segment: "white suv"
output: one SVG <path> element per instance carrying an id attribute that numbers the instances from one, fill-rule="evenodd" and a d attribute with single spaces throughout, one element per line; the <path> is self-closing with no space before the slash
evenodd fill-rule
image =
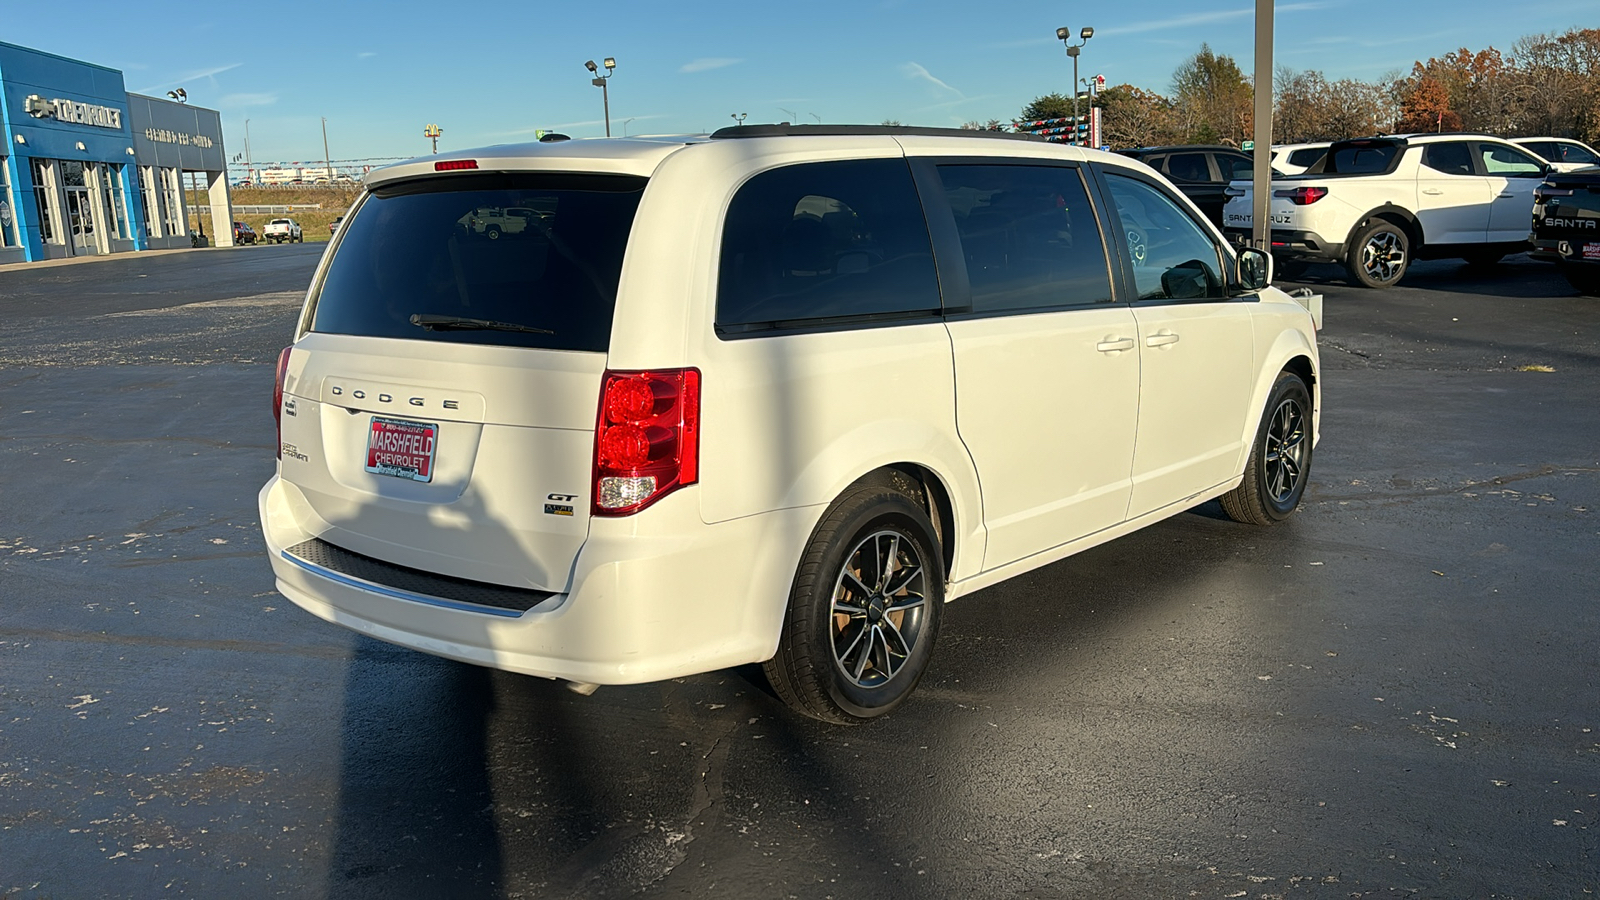
<path id="1" fill-rule="evenodd" d="M 539 143 L 428 157 L 373 172 L 315 274 L 294 341 L 278 362 L 279 465 L 259 501 L 278 590 L 311 613 L 380 639 L 466 662 L 572 682 L 576 688 L 653 681 L 761 661 L 780 696 L 802 713 L 843 724 L 869 719 L 899 704 L 927 668 L 944 603 L 1219 497 L 1234 519 L 1266 525 L 1290 516 L 1306 486 L 1318 419 L 1318 356 L 1312 312 L 1268 283 L 1271 260 L 1254 249 L 1235 255 L 1185 198 L 1145 166 L 1118 156 L 986 133 L 852 126 L 745 126 L 708 136 Z M 458 224 L 482 208 L 539 209 L 538 226 L 516 240 L 484 241 Z"/>

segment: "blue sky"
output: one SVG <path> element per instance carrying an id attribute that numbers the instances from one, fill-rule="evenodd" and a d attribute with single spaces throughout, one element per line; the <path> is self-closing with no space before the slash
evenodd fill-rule
<path id="1" fill-rule="evenodd" d="M 182 85 L 194 103 L 222 110 L 228 153 L 243 152 L 246 118 L 256 162 L 321 159 L 323 116 L 335 160 L 424 154 L 428 122 L 442 126 L 441 150 L 533 139 L 537 127 L 582 137 L 603 135 L 601 90 L 591 85 L 583 61 L 612 55 L 619 63 L 609 86 L 613 134 L 692 133 L 733 124 L 732 113 L 748 113 L 748 123 L 784 120 L 953 126 L 972 119 L 1011 119 L 1033 96 L 1069 89 L 1072 67 L 1053 31 L 1059 26 L 1097 29 L 1080 59 L 1080 74 L 1167 92 L 1174 67 L 1206 42 L 1251 71 L 1253 1 L 1142 0 L 1138 3 L 946 2 L 809 0 L 803 3 L 717 2 L 418 2 L 216 3 L 172 6 L 78 0 L 69 14 L 18 16 L 17 0 L 6 0 L 0 40 L 123 69 L 128 90 L 158 95 Z M 1276 62 L 1339 77 L 1373 78 L 1456 48 L 1509 47 L 1521 35 L 1600 23 L 1600 0 L 1508 3 L 1476 0 L 1278 0 Z"/>

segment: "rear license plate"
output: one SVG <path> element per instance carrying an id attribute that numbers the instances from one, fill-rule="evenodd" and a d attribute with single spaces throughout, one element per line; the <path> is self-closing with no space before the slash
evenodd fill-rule
<path id="1" fill-rule="evenodd" d="M 1586 260 L 1600 260 L 1600 243 L 1594 242 L 1589 242 L 1584 244 L 1582 251 L 1582 257 Z"/>
<path id="2" fill-rule="evenodd" d="M 431 482 L 437 441 L 437 424 L 432 424 L 373 416 L 370 426 L 365 471 L 373 473 L 409 479 L 420 482 Z"/>

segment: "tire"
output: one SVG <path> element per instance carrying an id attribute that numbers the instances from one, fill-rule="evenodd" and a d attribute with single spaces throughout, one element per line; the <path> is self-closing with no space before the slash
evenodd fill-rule
<path id="1" fill-rule="evenodd" d="M 1587 296 L 1600 296 L 1600 266 L 1588 264 L 1561 263 L 1559 267 L 1563 275 L 1574 289 Z"/>
<path id="2" fill-rule="evenodd" d="M 497 241 L 501 236 L 501 229 L 497 226 L 492 225 L 487 227 L 485 234 L 486 238 L 491 241 Z"/>
<path id="3" fill-rule="evenodd" d="M 1408 267 L 1410 260 L 1409 239 L 1402 227 L 1386 220 L 1376 219 L 1359 229 L 1348 246 L 1346 268 L 1352 282 L 1358 286 L 1375 289 L 1390 287 L 1399 281 Z"/>
<path id="4" fill-rule="evenodd" d="M 1506 255 L 1503 251 L 1485 250 L 1471 252 L 1461 257 L 1467 266 L 1475 268 L 1487 268 L 1498 264 Z"/>
<path id="5" fill-rule="evenodd" d="M 1285 371 L 1280 373 L 1270 394 L 1239 486 L 1220 497 L 1224 512 L 1236 522 L 1261 526 L 1273 525 L 1288 518 L 1298 506 L 1309 476 L 1312 460 L 1312 406 L 1309 388 L 1297 374 Z"/>
<path id="6" fill-rule="evenodd" d="M 944 578 L 940 552 L 931 522 L 915 499 L 891 484 L 858 484 L 836 502 L 820 521 L 803 553 L 793 585 L 777 653 L 763 668 L 777 695 L 799 714 L 841 725 L 861 724 L 891 711 L 911 693 L 927 668 L 942 616 Z"/>

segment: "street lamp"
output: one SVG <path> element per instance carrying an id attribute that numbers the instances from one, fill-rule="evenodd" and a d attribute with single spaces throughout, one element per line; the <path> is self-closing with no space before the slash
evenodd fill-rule
<path id="1" fill-rule="evenodd" d="M 179 88 L 174 91 L 168 91 L 167 96 L 174 101 L 182 103 L 186 103 L 187 99 L 186 89 Z"/>
<path id="2" fill-rule="evenodd" d="M 1078 145 L 1079 122 L 1078 99 L 1078 59 L 1082 48 L 1093 35 L 1094 31 L 1092 27 L 1085 27 L 1081 29 L 1080 34 L 1081 41 L 1077 44 L 1071 44 L 1071 30 L 1065 27 L 1057 28 L 1056 37 L 1065 44 L 1067 54 L 1073 60 L 1073 116 L 1072 131 L 1073 139 L 1071 143 Z"/>
<path id="3" fill-rule="evenodd" d="M 736 114 L 730 114 L 731 118 L 734 118 L 738 126 L 742 126 L 743 122 L 748 115 L 745 113 L 738 113 Z"/>
<path id="4" fill-rule="evenodd" d="M 175 90 L 169 90 L 166 95 L 175 102 L 186 103 L 188 98 L 186 90 L 181 87 Z M 204 223 L 199 214 L 199 193 L 198 180 L 196 180 L 194 189 L 196 196 L 196 221 L 200 235 L 204 238 Z M 188 220 L 187 200 L 185 200 L 184 211 L 186 225 Z"/>
<path id="5" fill-rule="evenodd" d="M 609 121 L 609 106 L 607 81 L 614 72 L 616 65 L 615 59 L 607 57 L 603 60 L 603 65 L 606 70 L 605 76 L 598 75 L 598 67 L 593 60 L 586 61 L 585 68 L 596 77 L 592 78 L 592 85 L 602 88 L 605 117 L 605 128 L 607 137 L 611 136 Z"/>

